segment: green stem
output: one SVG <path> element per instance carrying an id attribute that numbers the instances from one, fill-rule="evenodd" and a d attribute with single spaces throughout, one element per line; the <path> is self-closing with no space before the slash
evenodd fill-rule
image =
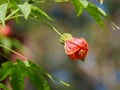
<path id="1" fill-rule="evenodd" d="M 63 34 L 59 32 L 56 28 L 46 21 L 40 18 L 39 19 L 32 17 L 30 18 L 37 20 L 38 20 L 38 21 L 48 25 L 49 27 L 50 25 L 50 28 L 54 31 L 60 36 L 64 35 Z"/>
<path id="2" fill-rule="evenodd" d="M 52 24 L 47 23 L 52 29 L 53 30 L 59 35 L 62 36 L 62 32 L 61 34 L 56 28 L 51 25 Z"/>
<path id="3" fill-rule="evenodd" d="M 8 50 L 17 55 L 25 59 L 26 61 L 28 58 L 17 52 L 1 44 L 0 43 L 0 47 L 4 48 Z"/>
<path id="4" fill-rule="evenodd" d="M 12 16 L 20 10 L 18 9 L 17 9 L 14 11 L 5 18 L 5 20 L 7 20 Z"/>
<path id="5" fill-rule="evenodd" d="M 22 17 L 24 15 L 15 15 L 17 16 L 12 16 L 8 18 L 4 19 L 7 20 L 13 19 L 18 17 Z"/>
<path id="6" fill-rule="evenodd" d="M 46 74 L 51 80 L 56 81 L 66 86 L 71 86 L 69 84 L 63 81 L 57 79 L 51 75 L 46 72 Z"/>

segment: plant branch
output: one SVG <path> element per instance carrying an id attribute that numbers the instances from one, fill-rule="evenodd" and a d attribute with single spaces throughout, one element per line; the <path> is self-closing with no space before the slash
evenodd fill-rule
<path id="1" fill-rule="evenodd" d="M 20 10 L 18 9 L 17 9 L 14 11 L 5 18 L 5 20 L 7 20 L 11 17 Z"/>
<path id="2" fill-rule="evenodd" d="M 47 22 L 45 23 L 50 26 L 52 29 L 53 30 L 59 35 L 62 36 L 62 34 L 53 26 Z"/>
<path id="3" fill-rule="evenodd" d="M 64 81 L 59 80 L 54 77 L 46 72 L 46 74 L 51 80 L 56 81 L 66 86 L 71 86 L 69 84 L 64 82 Z"/>
<path id="4" fill-rule="evenodd" d="M 24 15 L 15 15 L 17 16 L 12 16 L 8 18 L 4 19 L 7 20 L 13 19 L 18 17 L 22 17 Z"/>
<path id="5" fill-rule="evenodd" d="M 25 59 L 26 61 L 28 58 L 17 52 L 1 44 L 0 43 L 0 47 L 4 48 L 8 50 L 17 55 Z"/>
<path id="6" fill-rule="evenodd" d="M 40 18 L 38 19 L 33 17 L 29 17 L 43 23 L 47 25 L 60 36 L 62 36 L 62 33 L 58 31 L 55 27 L 46 21 Z"/>

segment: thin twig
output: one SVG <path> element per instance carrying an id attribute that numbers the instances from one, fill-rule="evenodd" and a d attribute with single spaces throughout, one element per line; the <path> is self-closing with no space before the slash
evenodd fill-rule
<path id="1" fill-rule="evenodd" d="M 1 44 L 0 43 L 0 47 L 4 48 L 8 50 L 17 55 L 25 59 L 26 60 L 28 60 L 28 58 L 17 52 Z"/>

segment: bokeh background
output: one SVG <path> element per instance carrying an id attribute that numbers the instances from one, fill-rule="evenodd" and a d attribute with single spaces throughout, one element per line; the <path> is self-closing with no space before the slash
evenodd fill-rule
<path id="1" fill-rule="evenodd" d="M 120 30 L 113 30 L 112 26 L 111 25 L 108 21 L 104 20 L 104 22 L 107 28 L 107 31 L 105 31 L 87 14 L 84 10 L 80 17 L 76 17 L 75 11 L 73 7 L 70 2 L 62 3 L 52 3 L 47 3 L 38 5 L 49 14 L 48 15 L 55 19 L 55 22 L 51 22 L 51 24 L 57 28 L 60 32 L 65 33 L 70 33 L 75 37 L 82 37 L 86 39 L 88 43 L 89 47 L 89 51 L 87 57 L 86 57 L 84 62 L 80 61 L 81 60 L 75 61 L 73 61 L 68 58 L 64 51 L 64 49 L 63 45 L 59 42 L 59 38 L 60 38 L 54 31 L 44 24 L 36 21 L 31 20 L 27 21 L 22 18 L 20 18 L 20 22 L 18 23 L 13 22 L 12 24 L 13 32 L 23 43 L 25 48 L 24 48 L 22 52 L 27 56 L 34 62 L 42 67 L 49 73 L 55 77 L 66 82 L 70 84 L 69 88 L 65 86 L 56 82 L 54 82 L 48 79 L 49 83 L 51 87 L 51 90 L 120 90 Z M 96 0 L 91 0 L 91 2 L 95 4 L 101 8 L 108 14 L 112 21 L 116 23 L 119 27 L 120 25 L 120 0 L 104 0 L 104 2 L 101 6 Z M 32 87 L 30 83 L 27 83 L 27 87 L 26 85 L 27 90 L 36 90 Z"/>

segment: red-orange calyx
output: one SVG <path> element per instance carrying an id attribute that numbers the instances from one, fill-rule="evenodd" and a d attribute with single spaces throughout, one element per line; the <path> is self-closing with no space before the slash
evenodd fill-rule
<path id="1" fill-rule="evenodd" d="M 64 40 L 64 46 L 65 52 L 69 57 L 70 59 L 75 60 L 84 60 L 85 56 L 86 57 L 88 50 L 88 45 L 85 39 L 83 38 L 77 38 L 71 37 Z"/>

